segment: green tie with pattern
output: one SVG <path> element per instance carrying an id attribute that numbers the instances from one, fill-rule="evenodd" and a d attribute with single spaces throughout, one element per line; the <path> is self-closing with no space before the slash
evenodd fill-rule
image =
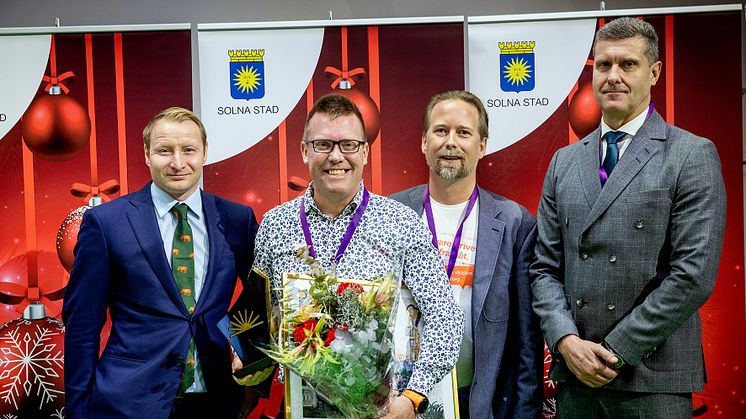
<path id="1" fill-rule="evenodd" d="M 172 259 L 172 272 L 177 286 L 183 302 L 190 314 L 194 312 L 195 306 L 195 302 L 194 289 L 195 285 L 194 260 L 194 245 L 192 239 L 192 230 L 187 220 L 188 206 L 185 204 L 176 204 L 172 209 L 172 213 L 178 220 L 173 240 Z M 194 383 L 194 367 L 195 363 L 194 356 L 194 339 L 191 338 L 187 358 L 185 364 L 185 368 L 179 391 L 181 394 Z"/>

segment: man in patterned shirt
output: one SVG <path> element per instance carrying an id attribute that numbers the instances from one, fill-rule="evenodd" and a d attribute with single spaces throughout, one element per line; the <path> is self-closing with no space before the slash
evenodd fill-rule
<path id="1" fill-rule="evenodd" d="M 405 391 L 393 401 L 385 418 L 413 418 L 416 409 L 427 405 L 421 401 L 433 385 L 449 372 L 457 361 L 463 328 L 463 313 L 454 299 L 437 250 L 432 246 L 431 235 L 413 211 L 395 201 L 368 192 L 363 186 L 362 177 L 369 150 L 361 114 L 353 103 L 342 95 L 327 95 L 318 100 L 307 116 L 301 150 L 303 160 L 308 166 L 312 181 L 304 195 L 270 210 L 263 219 L 256 241 L 254 270 L 272 280 L 279 287 L 282 273 L 308 273 L 308 266 L 296 259 L 296 250 L 304 244 L 311 245 L 323 269 L 328 271 L 335 269 L 338 276 L 348 278 L 374 278 L 390 273 L 400 274 L 424 316 L 424 334 L 418 361 L 414 363 L 412 376 Z"/>

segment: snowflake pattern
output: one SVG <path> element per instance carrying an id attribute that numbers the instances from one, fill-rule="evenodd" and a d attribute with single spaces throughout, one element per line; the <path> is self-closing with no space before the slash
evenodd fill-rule
<path id="1" fill-rule="evenodd" d="M 556 399 L 554 398 L 544 399 L 542 406 L 542 419 L 555 419 L 557 414 L 556 405 Z"/>
<path id="2" fill-rule="evenodd" d="M 55 383 L 58 381 L 63 370 L 64 358 L 62 347 L 52 340 L 54 336 L 64 334 L 64 325 L 60 320 L 48 318 L 46 322 L 32 321 L 22 319 L 11 321 L 2 328 L 7 331 L 0 336 L 0 381 L 4 382 L 0 391 L 0 399 L 6 404 L 12 404 L 15 409 L 19 409 L 19 400 L 23 397 L 37 397 L 39 404 L 38 408 L 42 409 L 47 403 L 52 403 L 59 397 L 64 397 L 64 390 L 57 388 Z M 56 417 L 64 417 L 62 410 L 58 410 Z M 12 419 L 15 415 L 5 414 L 3 418 Z M 22 330 L 22 326 L 27 327 L 33 325 L 26 330 Z"/>

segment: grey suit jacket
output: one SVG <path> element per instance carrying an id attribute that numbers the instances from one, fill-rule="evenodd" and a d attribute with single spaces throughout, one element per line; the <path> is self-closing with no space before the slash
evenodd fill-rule
<path id="1" fill-rule="evenodd" d="M 725 192 L 717 151 L 710 141 L 665 123 L 655 111 L 634 137 L 603 188 L 598 177 L 600 129 L 578 142 L 558 150 L 551 162 L 545 178 L 538 214 L 537 260 L 531 267 L 535 312 L 541 317 L 541 326 L 550 349 L 565 335 L 576 334 L 583 339 L 600 343 L 604 341 L 629 364 L 606 388 L 643 392 L 690 392 L 702 390 L 705 377 L 698 309 L 707 300 L 714 286 L 723 240 L 725 216 Z M 555 355 L 550 377 L 561 381 L 578 382 L 559 356 Z"/>
<path id="2" fill-rule="evenodd" d="M 474 377 L 469 399 L 471 418 L 539 418 L 543 396 L 543 343 L 538 325 L 538 320 L 532 313 L 528 267 L 534 259 L 533 251 L 536 235 L 536 222 L 533 216 L 523 207 L 514 202 L 480 188 L 476 260 L 472 294 L 472 331 L 474 342 Z M 423 213 L 423 194 L 424 184 L 390 196 L 419 213 Z"/>

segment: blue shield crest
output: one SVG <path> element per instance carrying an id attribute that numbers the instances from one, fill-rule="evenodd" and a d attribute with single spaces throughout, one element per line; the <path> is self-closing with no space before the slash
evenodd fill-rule
<path id="1" fill-rule="evenodd" d="M 265 96 L 265 68 L 263 58 L 264 54 L 264 50 L 229 50 L 230 62 L 230 73 L 229 77 L 231 97 L 235 99 L 258 99 Z"/>
<path id="2" fill-rule="evenodd" d="M 513 92 L 530 91 L 535 88 L 535 57 L 533 50 L 535 43 L 534 41 L 524 42 L 514 42 L 498 43 L 501 51 L 500 58 L 500 88 L 506 92 Z"/>

